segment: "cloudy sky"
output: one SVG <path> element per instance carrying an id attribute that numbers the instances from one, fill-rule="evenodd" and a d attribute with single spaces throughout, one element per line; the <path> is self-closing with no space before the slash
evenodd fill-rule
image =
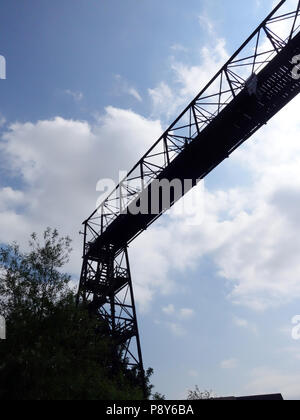
<path id="1" fill-rule="evenodd" d="M 275 2 L 271 0 L 241 2 L 237 0 L 88 0 L 54 0 L 48 3 L 37 0 L 3 0 L 0 7 L 0 54 L 6 58 L 8 79 L 0 81 L 0 244 L 18 240 L 25 248 L 30 232 L 42 232 L 46 226 L 57 227 L 61 233 L 70 235 L 74 241 L 74 249 L 68 269 L 77 282 L 81 266 L 81 222 L 94 210 L 98 195 L 96 185 L 101 178 L 118 179 L 118 170 L 129 170 L 169 124 L 270 11 Z M 199 189 L 204 203 L 192 224 L 184 215 L 165 215 L 130 247 L 133 279 L 136 293 L 145 366 L 153 367 L 156 390 L 173 399 L 184 398 L 188 390 L 196 385 L 220 396 L 282 392 L 286 398 L 300 398 L 300 342 L 292 339 L 292 318 L 300 313 L 300 170 L 299 113 L 300 101 L 299 97 L 211 174 Z M 297 1 L 288 0 L 284 10 L 293 10 Z"/>

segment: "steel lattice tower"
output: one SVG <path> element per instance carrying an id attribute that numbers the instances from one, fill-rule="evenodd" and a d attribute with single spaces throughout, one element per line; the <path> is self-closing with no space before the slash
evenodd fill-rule
<path id="1" fill-rule="evenodd" d="M 130 367 L 136 369 L 143 375 L 143 365 L 134 298 L 127 248 L 129 244 L 177 201 L 180 197 L 171 194 L 170 204 L 166 206 L 160 202 L 158 211 L 152 212 L 154 198 L 151 187 L 155 181 L 192 180 L 193 187 L 264 125 L 296 96 L 300 91 L 300 77 L 292 77 L 300 68 L 300 34 L 299 30 L 300 2 L 295 10 L 282 14 L 278 13 L 286 0 L 282 0 L 205 87 L 154 144 L 117 187 L 84 223 L 84 241 L 83 264 L 77 301 L 88 303 L 91 311 L 99 316 L 115 343 L 115 352 L 128 361 Z M 135 212 L 144 197 L 148 199 L 148 212 Z M 280 35 L 277 27 L 284 23 L 286 30 L 285 36 Z"/>
<path id="2" fill-rule="evenodd" d="M 118 361 L 121 355 L 121 359 L 128 360 L 128 364 L 131 368 L 138 369 L 138 373 L 142 373 L 142 378 L 144 373 L 135 305 L 131 276 L 127 246 L 117 251 L 111 245 L 102 248 L 95 256 L 89 255 L 89 257 L 84 259 L 81 277 L 81 283 L 78 296 L 79 301 L 88 303 L 90 311 L 100 317 L 103 324 L 104 333 L 110 335 L 115 345 L 116 357 Z M 85 241 L 84 246 L 84 252 L 88 253 L 89 245 Z M 86 241 L 87 236 L 86 226 L 84 236 Z"/>

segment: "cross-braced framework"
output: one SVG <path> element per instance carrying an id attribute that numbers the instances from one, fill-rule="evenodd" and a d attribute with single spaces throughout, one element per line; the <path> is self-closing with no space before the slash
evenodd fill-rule
<path id="1" fill-rule="evenodd" d="M 288 44 L 299 32 L 299 4 L 296 10 L 282 15 L 275 15 L 285 1 L 282 1 L 228 61 L 216 75 L 179 116 L 163 134 L 158 140 L 134 167 L 116 188 L 90 217 L 87 221 L 90 230 L 89 234 L 92 240 L 103 234 L 112 223 L 116 219 L 138 198 L 143 190 L 154 180 L 158 178 L 165 168 L 169 166 L 185 149 L 187 144 L 198 138 L 201 133 L 238 95 L 248 83 L 249 89 L 255 88 L 257 76 Z M 274 85 L 279 80 L 274 80 Z"/>
<path id="2" fill-rule="evenodd" d="M 300 80 L 291 76 L 295 65 L 293 58 L 300 55 L 300 0 L 296 9 L 287 13 L 279 13 L 286 0 L 283 0 L 252 34 L 139 161 L 125 178 L 84 223 L 84 242 L 83 265 L 78 296 L 79 301 L 87 301 L 96 313 L 106 322 L 111 333 L 116 339 L 116 346 L 123 355 L 131 360 L 131 366 L 136 367 L 143 373 L 143 368 L 127 250 L 128 244 L 165 212 L 169 208 L 161 207 L 157 213 L 136 213 L 130 210 L 139 206 L 140 199 L 146 196 L 151 204 L 152 196 L 151 187 L 155 181 L 178 179 L 182 181 L 191 179 L 194 186 L 243 143 L 265 124 L 300 92 Z M 116 260 L 125 256 L 126 266 Z M 173 197 L 169 207 L 173 205 L 180 197 Z M 121 311 L 121 315 L 117 315 L 117 309 Z M 132 346 L 134 338 L 137 344 Z"/>
<path id="3" fill-rule="evenodd" d="M 145 389 L 144 372 L 135 305 L 129 260 L 127 247 L 124 247 L 121 251 L 116 254 L 112 246 L 103 247 L 97 257 L 89 258 L 84 258 L 81 279 L 85 282 L 81 284 L 81 294 L 78 296 L 82 303 L 88 304 L 90 312 L 98 317 L 101 321 L 101 327 L 99 332 L 111 336 L 114 347 L 114 355 L 117 365 L 122 359 L 129 368 L 133 369 L 137 377 L 140 377 L 141 384 Z M 87 243 L 83 245 L 87 249 Z"/>

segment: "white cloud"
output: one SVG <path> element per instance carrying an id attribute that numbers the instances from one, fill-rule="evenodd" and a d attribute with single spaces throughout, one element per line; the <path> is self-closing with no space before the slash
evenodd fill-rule
<path id="1" fill-rule="evenodd" d="M 237 359 L 233 358 L 230 359 L 226 360 L 225 360 L 221 362 L 220 367 L 225 370 L 232 370 L 237 368 L 238 364 L 239 363 Z"/>
<path id="2" fill-rule="evenodd" d="M 169 304 L 168 306 L 162 308 L 162 312 L 168 317 L 172 317 L 175 321 L 171 322 L 167 321 L 162 323 L 172 332 L 173 335 L 180 337 L 186 334 L 186 331 L 182 324 L 182 322 L 188 320 L 194 316 L 194 312 L 192 309 L 184 308 L 177 310 L 173 304 Z"/>
<path id="3" fill-rule="evenodd" d="M 300 151 L 298 113 L 300 102 L 298 98 L 244 146 L 235 152 L 231 159 L 231 166 L 245 168 L 250 174 L 248 185 L 216 191 L 205 191 L 205 218 L 199 216 L 199 226 L 184 224 L 181 216 L 165 217 L 137 239 L 130 248 L 132 271 L 137 298 L 144 308 L 150 303 L 157 291 L 164 296 L 174 291 L 175 271 L 182 276 L 186 269 L 195 269 L 203 256 L 209 256 L 214 263 L 217 271 L 231 289 L 229 297 L 233 302 L 259 310 L 289 302 L 300 297 L 300 238 L 298 234 L 300 226 L 297 209 L 300 198 Z M 161 135 L 162 129 L 160 122 L 146 119 L 131 111 L 108 107 L 92 126 L 86 122 L 67 120 L 58 117 L 54 120 L 23 124 L 15 123 L 5 132 L 1 144 L 2 163 L 10 174 L 22 176 L 26 189 L 1 190 L 0 241 L 21 240 L 33 230 L 39 231 L 47 225 L 56 226 L 66 233 L 75 236 L 75 252 L 72 262 L 72 271 L 79 274 L 81 259 L 81 239 L 77 235 L 81 221 L 93 210 L 97 198 L 95 187 L 99 178 L 116 177 L 118 169 L 130 169 L 145 151 Z M 163 82 L 150 91 L 154 107 L 167 113 L 172 107 L 172 112 L 203 86 L 224 62 L 228 56 L 224 41 L 218 39 L 212 48 L 202 48 L 200 55 L 201 65 L 189 67 L 184 63 L 173 62 L 172 67 L 177 84 L 175 88 Z"/>
<path id="4" fill-rule="evenodd" d="M 260 8 L 261 6 L 261 1 L 260 0 L 256 0 L 256 8 Z"/>
<path id="5" fill-rule="evenodd" d="M 300 346 L 298 345 L 293 345 L 295 346 L 291 346 L 283 348 L 278 349 L 277 353 L 281 354 L 282 357 L 287 358 L 285 357 L 296 359 L 294 360 L 298 363 L 300 359 Z M 291 329 L 290 327 L 289 331 L 282 331 L 290 340 L 292 336 Z"/>
<path id="6" fill-rule="evenodd" d="M 171 315 L 175 313 L 175 308 L 173 304 L 172 304 L 168 305 L 169 306 L 163 308 L 162 311 L 167 315 Z"/>
<path id="7" fill-rule="evenodd" d="M 181 44 L 179 43 L 175 43 L 177 44 L 173 44 L 171 47 L 171 50 L 178 52 L 186 52 L 189 50 Z"/>
<path id="8" fill-rule="evenodd" d="M 142 102 L 142 98 L 138 91 L 134 88 L 132 87 L 128 89 L 128 94 L 134 97 L 134 98 L 140 102 Z"/>
<path id="9" fill-rule="evenodd" d="M 129 84 L 121 75 L 115 75 L 115 78 L 116 84 L 114 92 L 118 95 L 122 94 L 129 95 L 136 99 L 137 101 L 142 102 L 142 98 L 137 89 Z"/>
<path id="10" fill-rule="evenodd" d="M 300 373 L 296 371 L 292 373 L 283 372 L 279 369 L 275 369 L 267 367 L 261 367 L 254 369 L 251 373 L 251 379 L 247 387 L 247 392 L 257 394 L 264 394 L 281 393 L 285 399 L 299 399 L 300 397 L 299 385 L 300 379 Z"/>
<path id="11" fill-rule="evenodd" d="M 0 128 L 4 126 L 6 123 L 6 119 L 0 112 Z"/>
<path id="12" fill-rule="evenodd" d="M 202 48 L 200 53 L 201 65 L 187 66 L 186 64 L 179 62 L 175 62 L 172 66 L 177 82 L 181 86 L 180 95 L 183 97 L 192 99 L 212 78 L 224 64 L 228 60 L 229 56 L 226 50 L 226 43 L 224 39 L 216 39 L 213 46 L 206 46 Z"/>
<path id="13" fill-rule="evenodd" d="M 24 193 L 21 191 L 13 190 L 13 189 L 9 187 L 5 187 L 5 188 L 0 189 L 0 211 L 6 211 L 12 209 L 13 209 L 24 203 L 25 199 Z"/>
<path id="14" fill-rule="evenodd" d="M 163 313 L 169 316 L 173 315 L 177 317 L 180 320 L 187 320 L 193 317 L 195 314 L 194 310 L 189 308 L 182 308 L 177 310 L 173 304 L 169 304 L 168 306 L 162 308 Z"/>
<path id="15" fill-rule="evenodd" d="M 249 322 L 243 319 L 237 318 L 234 319 L 234 324 L 239 327 L 243 328 L 247 328 L 249 324 L 247 323 Z"/>
<path id="16" fill-rule="evenodd" d="M 74 100 L 76 102 L 80 102 L 83 98 L 83 93 L 81 92 L 75 91 L 69 90 L 71 89 L 67 89 L 63 92 L 65 92 L 65 94 L 71 96 Z"/>
<path id="17" fill-rule="evenodd" d="M 284 324 L 280 326 L 278 326 L 278 331 L 280 334 L 284 336 L 285 340 L 287 339 L 291 340 L 292 338 L 292 336 L 293 330 L 295 326 L 292 321 L 294 321 L 291 319 L 289 324 Z"/>
<path id="18" fill-rule="evenodd" d="M 163 223 L 154 227 L 138 240 L 138 244 L 144 250 L 145 256 L 150 251 L 153 260 L 157 258 L 164 263 L 161 277 L 168 278 L 168 272 L 175 269 L 180 272 L 195 267 L 202 257 L 209 256 L 214 261 L 219 275 L 225 279 L 231 288 L 230 299 L 237 304 L 246 306 L 259 311 L 275 306 L 286 304 L 300 297 L 300 262 L 299 258 L 300 246 L 299 232 L 300 224 L 297 210 L 300 199 L 300 144 L 298 140 L 299 125 L 297 116 L 300 103 L 298 97 L 252 139 L 231 157 L 231 165 L 245 168 L 249 174 L 248 185 L 241 185 L 237 188 L 220 191 L 205 191 L 205 218 L 201 217 L 199 226 L 190 227 L 182 223 L 180 218 L 165 218 Z"/>
<path id="19" fill-rule="evenodd" d="M 250 168 L 253 172 L 255 180 L 252 186 L 252 190 L 240 190 L 240 195 L 248 198 L 247 208 L 229 222 L 232 230 L 229 237 L 216 253 L 216 260 L 220 267 L 220 274 L 228 280 L 233 279 L 235 284 L 231 297 L 237 302 L 247 304 L 257 309 L 263 309 L 271 305 L 286 303 L 300 295 L 299 282 L 300 268 L 297 255 L 299 251 L 300 244 L 297 233 L 299 228 L 299 221 L 296 209 L 300 197 L 299 170 L 299 145 L 297 141 L 298 124 L 295 124 L 299 98 L 287 108 L 265 129 L 256 136 L 257 140 L 261 138 L 261 142 L 250 142 L 236 154 L 235 158 Z"/>
<path id="20" fill-rule="evenodd" d="M 210 18 L 209 19 L 207 15 L 199 15 L 198 18 L 198 20 L 202 28 L 205 29 L 211 36 L 215 31 L 215 26 Z"/>
<path id="21" fill-rule="evenodd" d="M 240 328 L 245 329 L 255 334 L 259 333 L 258 332 L 257 326 L 254 324 L 244 319 L 236 317 L 234 317 L 233 321 L 234 325 L 235 325 Z"/>
<path id="22" fill-rule="evenodd" d="M 182 320 L 187 320 L 193 317 L 195 314 L 194 310 L 186 308 L 182 308 L 184 309 L 180 309 L 179 316 Z"/>
<path id="23" fill-rule="evenodd" d="M 179 61 L 173 60 L 171 67 L 173 75 L 173 80 L 172 85 L 163 81 L 158 84 L 155 88 L 147 90 L 152 101 L 153 115 L 166 119 L 174 118 L 187 104 L 190 100 L 194 98 L 223 65 L 229 56 L 225 48 L 225 41 L 222 39 L 212 40 L 211 45 L 201 48 L 199 60 L 200 64 L 191 66 Z"/>
<path id="24" fill-rule="evenodd" d="M 186 332 L 183 327 L 179 324 L 174 322 L 167 322 L 166 325 L 174 336 L 179 337 L 183 337 L 186 333 Z"/>
<path id="25" fill-rule="evenodd" d="M 169 85 L 162 81 L 156 88 L 147 90 L 152 101 L 153 109 L 153 113 L 156 115 L 160 115 L 164 114 L 168 119 L 176 111 L 178 107 L 177 102 L 176 95 Z"/>
<path id="26" fill-rule="evenodd" d="M 142 154 L 147 147 L 159 136 L 162 130 L 159 122 L 148 120 L 130 111 L 108 107 L 105 112 L 93 125 L 83 121 L 66 120 L 60 117 L 50 120 L 22 124 L 18 123 L 12 124 L 4 134 L 0 143 L 1 167 L 10 176 L 22 179 L 22 191 L 3 185 L 0 191 L 0 242 L 11 242 L 15 240 L 26 246 L 31 231 L 41 232 L 46 226 L 57 227 L 61 233 L 71 235 L 74 240 L 74 250 L 69 268 L 72 273 L 79 276 L 81 263 L 82 237 L 78 235 L 82 222 L 95 208 L 97 198 L 96 183 L 101 178 L 117 178 L 119 169 L 129 169 Z M 158 276 L 156 283 L 144 283 L 142 274 L 139 278 L 140 287 L 136 288 L 137 298 L 142 307 L 148 303 L 156 290 L 160 290 L 162 278 Z"/>

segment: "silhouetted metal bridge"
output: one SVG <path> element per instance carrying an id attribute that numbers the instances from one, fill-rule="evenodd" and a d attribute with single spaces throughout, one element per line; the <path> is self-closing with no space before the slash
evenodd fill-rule
<path id="1" fill-rule="evenodd" d="M 280 9 L 287 0 L 283 0 L 259 26 L 213 78 L 146 153 L 117 187 L 84 223 L 84 241 L 83 264 L 77 301 L 88 303 L 91 311 L 99 316 L 107 327 L 115 344 L 115 351 L 128 361 L 130 366 L 144 373 L 128 254 L 128 245 L 188 191 L 182 190 L 182 195 L 171 194 L 170 204 L 165 206 L 164 200 L 160 198 L 157 211 L 153 212 L 154 199 L 152 193 L 153 182 L 165 180 L 171 181 L 191 179 L 193 187 L 266 123 L 300 92 L 300 80 L 297 76 L 300 51 L 300 1 L 295 11 L 280 14 Z M 135 211 L 141 207 L 142 199 L 147 203 L 147 211 Z"/>

